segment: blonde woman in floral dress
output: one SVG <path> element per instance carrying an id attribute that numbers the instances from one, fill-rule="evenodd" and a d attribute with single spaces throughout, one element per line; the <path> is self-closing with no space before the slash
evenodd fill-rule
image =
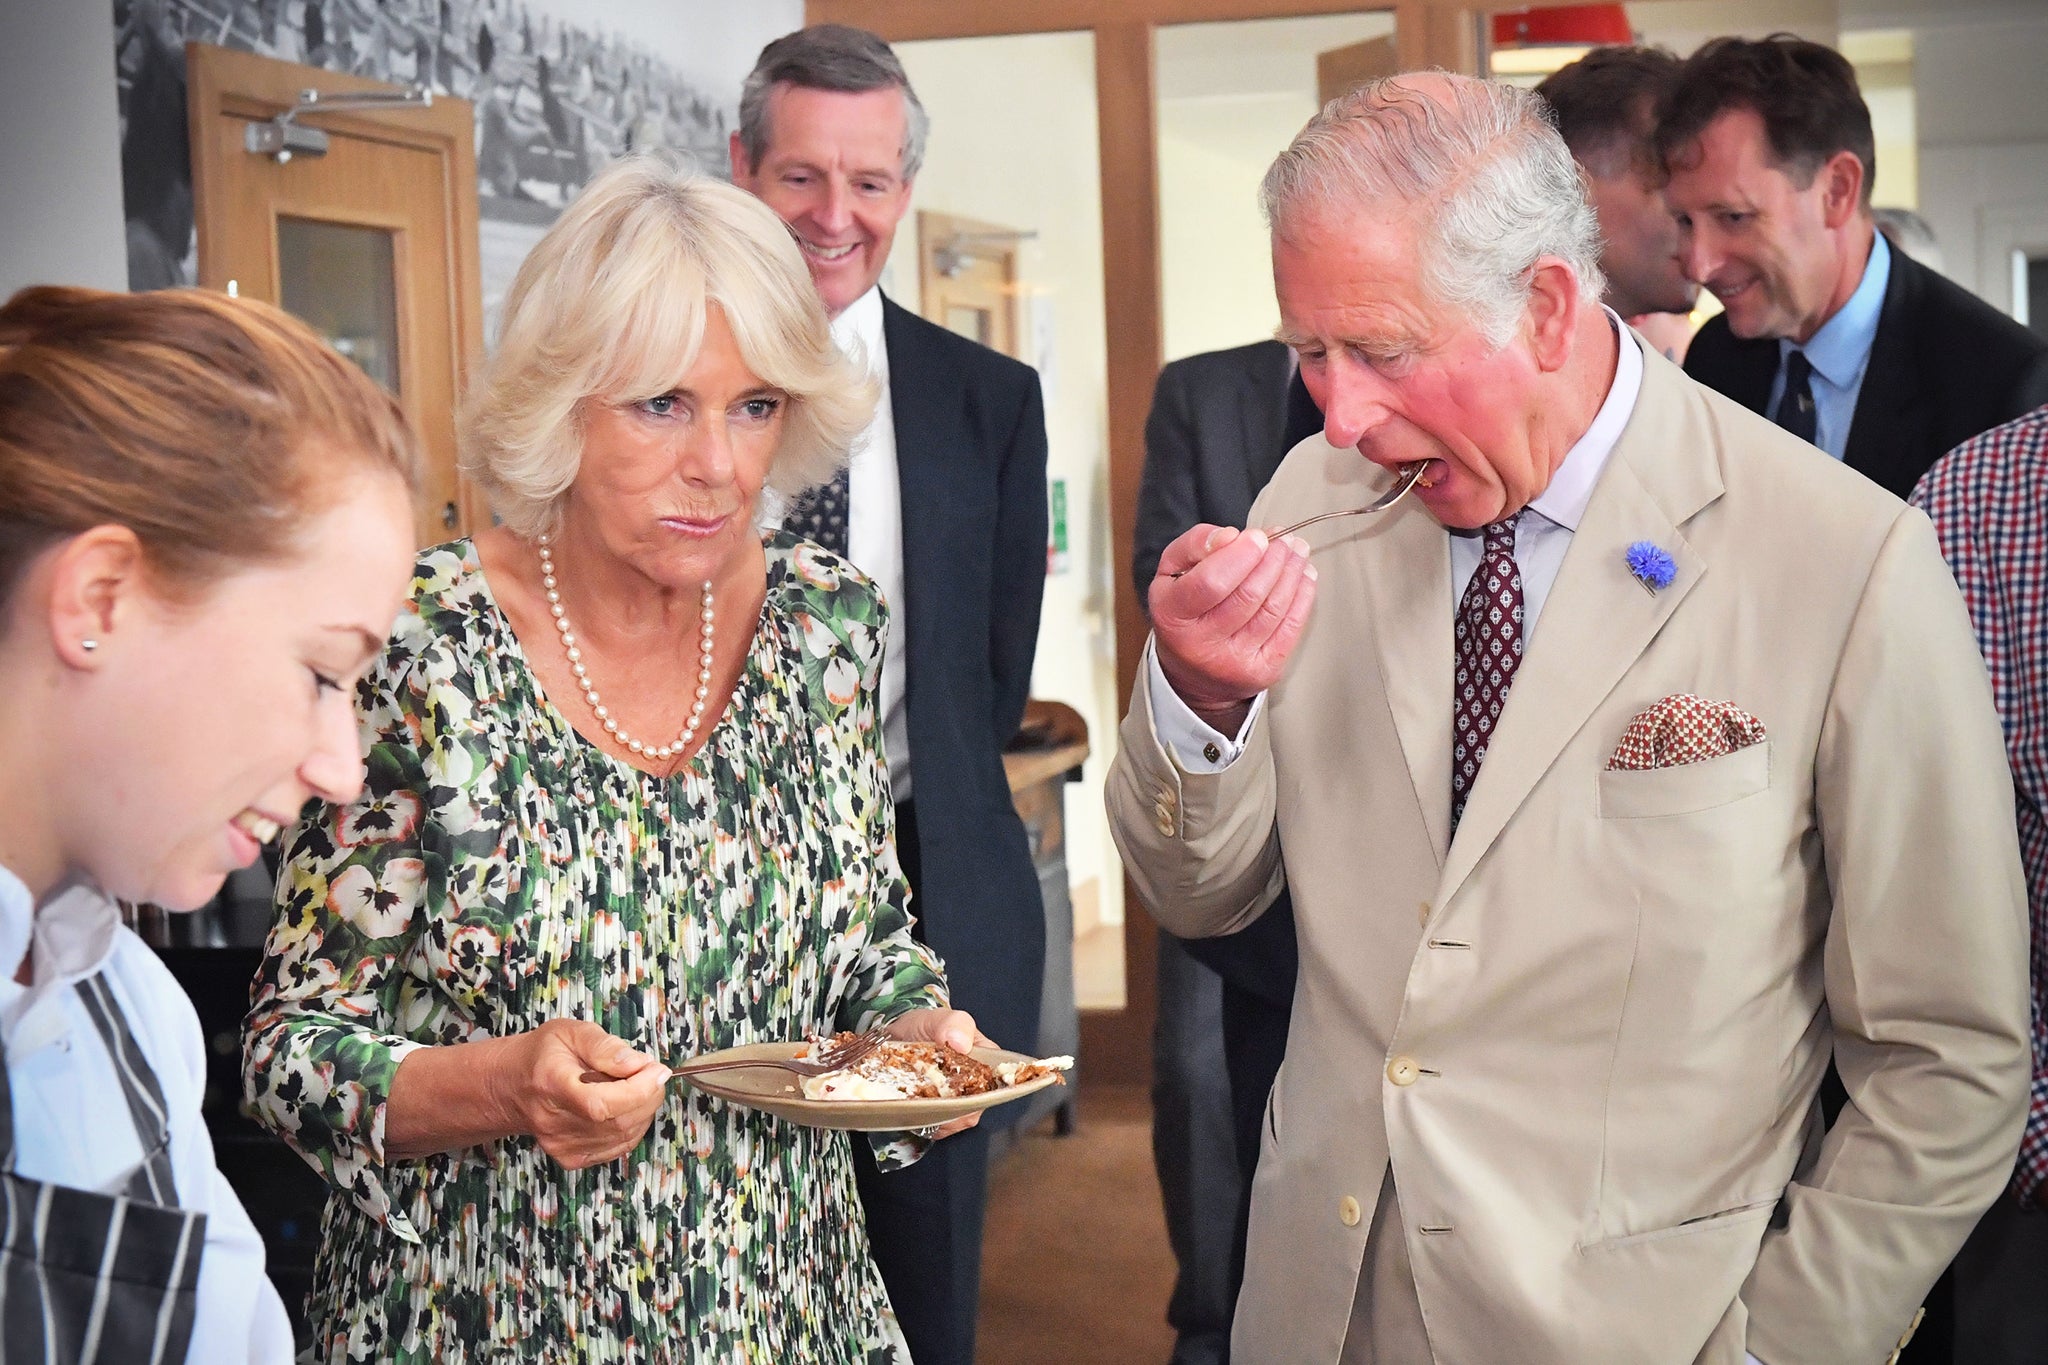
<path id="1" fill-rule="evenodd" d="M 740 191 L 634 158 L 598 177 L 529 256 L 507 300 L 500 344 L 463 416 L 465 462 L 491 492 L 502 526 L 423 554 L 395 637 L 356 695 L 370 766 L 362 800 L 313 810 L 289 844 L 274 927 L 244 1036 L 247 1101 L 333 1183 L 311 1306 L 318 1362 L 905 1362 L 857 1209 L 849 1134 L 798 1127 L 670 1084 L 666 1062 L 718 1048 L 872 1025 L 966 1049 L 979 1038 L 970 1017 L 948 1009 L 942 967 L 911 935 L 875 702 L 886 610 L 870 583 L 814 544 L 754 529 L 762 487 L 789 494 L 827 476 L 871 411 L 874 389 L 836 349 L 795 243 L 771 212 Z M 916 1158 L 917 1140 L 878 1141 L 885 1165 Z"/>

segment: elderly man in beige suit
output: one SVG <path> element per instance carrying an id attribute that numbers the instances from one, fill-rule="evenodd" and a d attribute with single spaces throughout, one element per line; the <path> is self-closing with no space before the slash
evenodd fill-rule
<path id="1" fill-rule="evenodd" d="M 1142 895 L 1176 933 L 1226 933 L 1258 917 L 1284 876 L 1294 898 L 1302 955 L 1290 1046 L 1269 1106 L 1233 1353 L 1249 1363 L 1877 1365 L 1893 1352 L 1927 1288 L 2009 1176 L 2028 1080 L 2025 908 L 2000 731 L 1966 614 L 1923 515 L 1749 412 L 1694 384 L 1600 308 L 1596 232 L 1566 150 L 1524 92 L 1438 73 L 1371 85 L 1325 110 L 1278 160 L 1265 184 L 1283 332 L 1327 418 L 1326 433 L 1295 448 L 1254 510 L 1255 527 L 1370 502 L 1397 472 L 1421 468 L 1417 493 L 1390 512 L 1285 537 L 1198 526 L 1168 547 L 1149 595 L 1155 629 L 1109 785 L 1113 828 Z M 1823 1133 L 1815 1094 L 1832 1055 L 1851 1103 Z"/>

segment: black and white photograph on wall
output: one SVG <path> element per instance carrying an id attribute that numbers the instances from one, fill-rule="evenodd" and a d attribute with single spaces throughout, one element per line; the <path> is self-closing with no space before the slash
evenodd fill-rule
<path id="1" fill-rule="evenodd" d="M 602 165 L 627 152 L 662 148 L 712 174 L 728 176 L 726 145 L 736 121 L 740 86 L 763 44 L 802 24 L 802 0 L 764 0 L 739 6 L 720 0 L 307 0 L 113 0 L 122 137 L 122 170 L 131 290 L 190 284 L 196 279 L 196 244 L 187 124 L 184 44 L 195 41 L 468 99 L 476 108 L 482 280 L 487 331 L 519 262 L 571 197 Z"/>

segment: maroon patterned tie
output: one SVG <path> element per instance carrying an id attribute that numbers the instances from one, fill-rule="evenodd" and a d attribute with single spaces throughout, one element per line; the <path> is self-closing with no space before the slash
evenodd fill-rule
<path id="1" fill-rule="evenodd" d="M 1513 553 L 1519 512 L 1484 528 L 1483 557 L 1460 602 L 1455 629 L 1456 646 L 1451 827 L 1454 832 L 1489 745 L 1490 739 L 1522 656 L 1523 584 Z"/>

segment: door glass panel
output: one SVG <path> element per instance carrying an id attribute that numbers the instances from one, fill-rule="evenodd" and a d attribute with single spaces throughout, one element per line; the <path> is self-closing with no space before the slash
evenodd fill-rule
<path id="1" fill-rule="evenodd" d="M 307 323 L 391 393 L 399 394 L 397 314 L 393 233 L 384 229 L 281 216 L 277 224 L 282 307 Z"/>
<path id="2" fill-rule="evenodd" d="M 1051 536 L 1066 535 L 1067 554 L 1049 556 L 1031 694 L 1072 708 L 1086 724 L 1090 752 L 1077 783 L 1061 785 L 1042 816 L 1026 817 L 1055 921 L 1071 913 L 1071 932 L 1049 932 L 1047 1002 L 1077 999 L 1082 1008 L 1120 1009 L 1124 1003 L 1122 878 L 1103 812 L 1102 779 L 1115 741 L 1120 702 L 1115 680 L 1114 576 L 1129 569 L 1112 563 L 1109 530 L 1105 315 L 1094 37 L 1089 32 L 902 42 L 894 45 L 932 122 L 925 163 L 914 183 L 913 210 L 897 233 L 884 288 L 901 305 L 1036 366 L 1043 386 L 1052 500 L 1067 513 Z M 1058 1032 L 1041 1032 L 1040 1047 L 1051 1050 Z M 1063 831 L 1051 816 L 1064 805 Z"/>
<path id="3" fill-rule="evenodd" d="M 946 309 L 945 325 L 956 333 L 986 346 L 990 343 L 990 315 L 987 309 L 950 305 Z"/>

